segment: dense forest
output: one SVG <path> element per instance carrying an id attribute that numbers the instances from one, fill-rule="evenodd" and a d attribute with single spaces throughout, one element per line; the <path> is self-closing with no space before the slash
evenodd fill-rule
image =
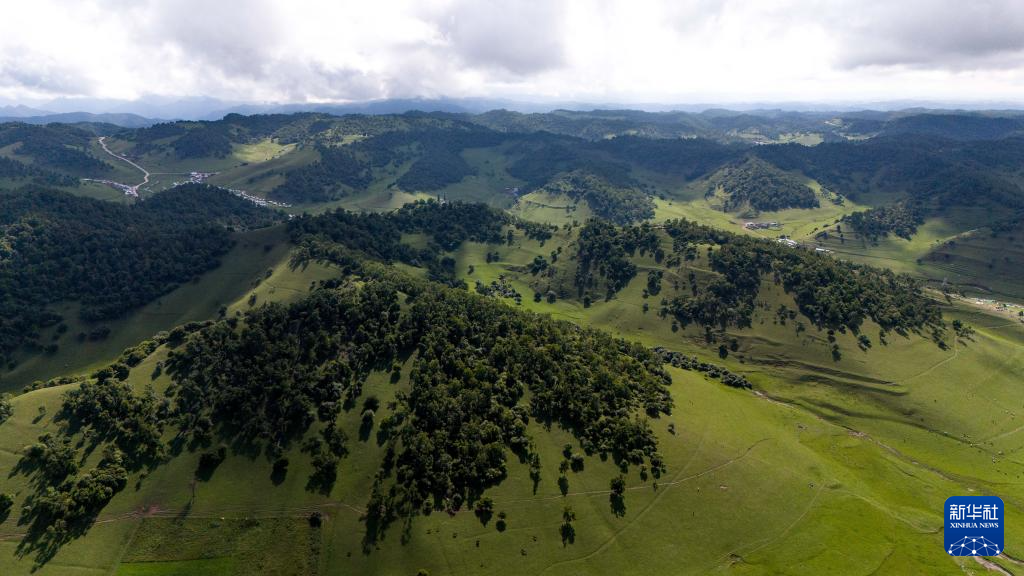
<path id="1" fill-rule="evenodd" d="M 263 226 L 281 218 L 274 213 L 237 198 L 226 191 L 203 185 L 186 185 L 159 194 L 129 207 L 34 187 L 0 196 L 0 353 L 8 362 L 19 346 L 54 346 L 38 342 L 40 329 L 60 324 L 62 319 L 47 309 L 50 303 L 68 301 L 81 302 L 81 317 L 89 322 L 113 318 L 146 303 L 218 265 L 218 258 L 232 246 L 230 229 Z"/>
<path id="2" fill-rule="evenodd" d="M 17 182 L 30 183 L 41 186 L 49 186 L 74 187 L 79 185 L 79 178 L 52 171 L 4 157 L 0 157 L 0 179 L 5 179 Z"/>
<path id="3" fill-rule="evenodd" d="M 875 240 L 891 233 L 901 238 L 908 239 L 915 233 L 917 228 L 923 221 L 921 208 L 915 204 L 903 202 L 887 206 L 856 212 L 846 216 L 841 220 L 859 235 Z M 829 232 L 823 232 L 818 235 L 828 237 Z"/>
<path id="4" fill-rule="evenodd" d="M 98 160 L 88 153 L 88 148 L 94 137 L 93 133 L 78 127 L 62 124 L 52 124 L 44 126 L 38 126 L 16 123 L 0 124 L 0 149 L 15 144 L 14 152 L 19 155 L 31 158 L 35 164 L 63 172 L 79 175 L 100 175 L 110 171 L 112 167 L 105 162 Z"/>
<path id="5" fill-rule="evenodd" d="M 289 171 L 285 182 L 274 189 L 271 195 L 275 199 L 295 204 L 328 201 L 346 194 L 344 186 L 350 189 L 363 189 L 372 182 L 372 170 L 369 164 L 361 160 L 351 147 L 335 147 L 317 146 L 319 159 L 310 165 Z"/>
<path id="6" fill-rule="evenodd" d="M 464 285 L 456 276 L 453 259 L 444 253 L 457 249 L 464 242 L 498 243 L 509 242 L 515 233 L 508 224 L 527 237 L 543 240 L 551 236 L 551 227 L 518 220 L 501 211 L 480 204 L 422 201 L 407 205 L 387 215 L 371 213 L 359 214 L 340 209 L 314 217 L 304 216 L 290 221 L 289 229 L 293 242 L 299 246 L 298 257 L 331 260 L 346 269 L 358 270 L 361 259 L 366 257 L 389 263 L 395 261 L 426 268 L 430 279 L 454 286 Z M 415 246 L 402 242 L 402 233 L 424 234 L 430 239 L 426 245 Z"/>
<path id="7" fill-rule="evenodd" d="M 204 126 L 187 132 L 173 142 L 172 146 L 178 157 L 183 158 L 195 158 L 212 157 L 223 158 L 232 152 L 231 140 L 224 130 L 220 130 Z"/>
<path id="8" fill-rule="evenodd" d="M 618 227 L 599 219 L 590 219 L 580 231 L 575 245 L 576 249 L 575 256 L 577 264 L 573 283 L 577 290 L 577 295 L 588 305 L 592 297 L 591 293 L 598 292 L 600 286 L 599 279 L 603 281 L 605 299 L 609 299 L 616 293 L 627 285 L 636 274 L 637 268 L 629 259 L 638 252 L 643 255 L 650 251 L 659 262 L 664 255 L 656 232 L 648 225 L 625 227 Z"/>

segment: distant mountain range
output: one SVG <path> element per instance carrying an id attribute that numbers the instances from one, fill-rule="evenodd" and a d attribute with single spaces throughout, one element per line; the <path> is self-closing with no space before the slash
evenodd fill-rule
<path id="1" fill-rule="evenodd" d="M 768 117 L 792 114 L 808 114 L 817 116 L 870 117 L 884 120 L 900 114 L 917 114 L 929 111 L 951 111 L 1005 116 L 1020 115 L 1024 112 L 1019 103 L 991 102 L 973 103 L 904 101 L 860 103 L 734 103 L 726 105 L 711 103 L 670 104 L 660 103 L 627 103 L 567 101 L 534 101 L 494 98 L 422 98 L 386 99 L 347 103 L 259 103 L 223 100 L 205 97 L 177 99 L 162 97 L 153 97 L 136 100 L 66 98 L 34 103 L 14 103 L 0 107 L 0 121 L 15 120 L 38 124 L 52 122 L 70 123 L 85 122 L 104 122 L 130 128 L 142 127 L 167 120 L 219 120 L 229 113 L 252 114 L 315 112 L 335 114 L 391 114 L 411 111 L 477 114 L 493 110 L 505 110 L 522 113 L 539 113 L 557 110 L 583 111 L 604 110 L 639 110 L 652 113 L 667 112 L 706 113 L 713 111 L 731 114 L 738 112 Z"/>
<path id="2" fill-rule="evenodd" d="M 150 126 L 161 121 L 143 117 L 135 114 L 125 113 L 105 113 L 95 114 L 87 112 L 49 113 L 42 110 L 40 114 L 24 115 L 5 114 L 10 107 L 2 107 L 0 111 L 0 123 L 13 121 L 40 125 L 52 123 L 73 124 L 86 123 L 110 124 L 125 128 L 141 128 Z M 17 107 L 26 110 L 33 110 L 26 107 Z"/>
<path id="3" fill-rule="evenodd" d="M 54 100 L 36 108 L 21 104 L 0 106 L 0 122 L 20 122 L 39 125 L 53 123 L 72 124 L 87 123 L 108 125 L 105 132 L 114 132 L 118 128 L 143 128 L 162 122 L 181 120 L 217 121 L 229 114 L 289 114 L 301 112 L 315 112 L 335 115 L 356 114 L 372 115 L 405 113 L 411 111 L 458 114 L 509 113 L 524 115 L 552 113 L 577 122 L 588 122 L 595 115 L 606 119 L 617 116 L 654 123 L 715 124 L 716 130 L 741 130 L 762 124 L 790 123 L 795 131 L 822 131 L 820 124 L 842 118 L 848 131 L 862 133 L 923 133 L 933 135 L 953 135 L 954 139 L 963 139 L 965 132 L 983 138 L 1019 133 L 1024 125 L 1024 111 L 993 102 L 991 108 L 966 110 L 925 106 L 917 102 L 902 102 L 903 108 L 892 108 L 896 103 L 876 103 L 871 108 L 827 107 L 808 103 L 770 106 L 721 108 L 708 105 L 675 105 L 653 104 L 627 106 L 578 102 L 541 103 L 487 98 L 389 99 L 350 103 L 314 103 L 264 104 L 231 102 L 208 98 L 180 100 L 150 100 L 128 101 L 81 99 Z"/>

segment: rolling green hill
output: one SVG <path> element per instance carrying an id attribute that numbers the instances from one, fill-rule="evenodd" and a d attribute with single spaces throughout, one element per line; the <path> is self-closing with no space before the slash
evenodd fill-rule
<path id="1" fill-rule="evenodd" d="M 569 429 L 532 420 L 526 428 L 542 466 L 535 490 L 528 463 L 511 458 L 506 479 L 487 491 L 495 515 L 485 523 L 466 506 L 452 516 L 441 511 L 416 516 L 407 531 L 395 526 L 366 551 L 364 519 L 378 468 L 388 455 L 374 437 L 400 395 L 412 393 L 416 353 L 400 363 L 397 370 L 370 371 L 351 410 L 342 409 L 336 422 L 348 440 L 333 489 L 327 494 L 307 490 L 307 479 L 315 469 L 314 458 L 298 442 L 273 459 L 230 446 L 223 461 L 204 480 L 192 481 L 208 448 L 186 449 L 150 471 L 134 472 L 85 536 L 63 545 L 41 573 L 68 573 L 83 569 L 169 574 L 200 570 L 228 574 L 277 568 L 286 573 L 331 572 L 476 574 L 501 569 L 525 573 L 638 573 L 739 571 L 744 573 L 905 572 L 954 573 L 970 567 L 946 556 L 941 549 L 941 504 L 949 493 L 998 492 L 1010 506 L 1019 507 L 1019 425 L 1011 413 L 992 414 L 991 406 L 1013 403 L 1013 374 L 1021 360 L 1022 327 L 966 308 L 948 308 L 945 314 L 969 322 L 977 331 L 945 351 L 920 336 L 893 337 L 888 345 L 846 353 L 838 363 L 832 360 L 823 335 L 796 335 L 792 320 L 781 326 L 774 308 L 788 297 L 769 289 L 749 328 L 728 330 L 739 342 L 738 350 L 720 360 L 695 326 L 674 332 L 667 321 L 639 310 L 647 277 L 638 275 L 611 300 L 585 307 L 571 299 L 538 302 L 525 297 L 521 306 L 666 348 L 688 350 L 749 377 L 756 391 L 730 388 L 701 372 L 668 368 L 673 412 L 650 421 L 666 470 L 656 484 L 633 465 L 625 478 L 624 514 L 612 508 L 608 480 L 618 474 L 617 466 L 594 455 L 583 457 L 581 471 L 568 470 L 566 495 L 560 494 L 557 465 L 567 442 L 575 453 L 584 451 Z M 474 266 L 466 280 L 504 274 L 515 278 L 517 268 L 562 243 L 557 235 L 544 243 L 519 236 L 513 245 L 466 242 L 456 251 L 459 274 Z M 18 396 L 0 451 L 13 467 L 21 448 L 53 425 L 64 386 Z M 152 381 L 159 393 L 172 382 L 166 372 L 151 380 L 156 363 L 167 359 L 166 345 L 131 370 L 127 380 L 140 394 Z M 371 435 L 363 441 L 363 403 L 373 395 L 379 403 Z M 572 541 L 563 543 L 560 526 L 565 505 L 574 513 Z M 4 525 L 12 560 L 20 529 L 10 517 Z M 837 552 L 856 548 L 858 562 L 837 564 Z M 284 456 L 290 462 L 283 480 L 274 475 L 274 462 Z M 11 488 L 23 498 L 30 488 L 16 482 Z M 31 566 L 31 554 L 15 567 L 12 574 Z M 502 259 L 485 263 L 483 252 L 498 252 Z M 313 511 L 321 512 L 319 528 L 308 523 Z M 636 264 L 656 268 L 653 258 L 640 258 Z M 854 350 L 852 334 L 837 337 Z M 498 512 L 504 513 L 504 529 L 497 529 Z"/>
<path id="2" fill-rule="evenodd" d="M 0 194 L 0 276 L 9 364 L 0 379 L 0 455 L 0 545 L 0 574 L 874 574 L 978 574 L 982 565 L 942 550 L 943 500 L 954 494 L 1000 495 L 1011 520 L 1024 512 L 1024 444 L 1018 376 L 1024 368 L 1024 316 L 1003 301 L 1021 301 L 1019 211 L 1020 147 L 1011 122 L 886 115 L 874 119 L 715 111 L 699 114 L 590 113 L 229 116 L 217 122 L 176 122 L 104 135 L 112 156 L 89 130 L 17 127 L 1 151 L 13 191 Z M 216 186 L 287 202 L 291 217 L 229 194 Z M 138 199 L 81 177 L 136 184 L 150 173 Z M 63 192 L 39 190 L 45 178 L 69 178 Z M 1003 555 L 991 560 L 1013 574 L 1022 561 Z M 212 185 L 171 187 L 195 172 Z M 1024 541 L 1008 529 L 1006 548 L 1013 554 Z"/>

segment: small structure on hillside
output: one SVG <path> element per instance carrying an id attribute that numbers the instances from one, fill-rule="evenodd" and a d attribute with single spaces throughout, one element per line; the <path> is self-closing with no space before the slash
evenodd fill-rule
<path id="1" fill-rule="evenodd" d="M 757 222 L 749 221 L 744 223 L 743 228 L 750 230 L 776 229 L 781 227 L 779 223 L 774 221 L 766 222 Z"/>

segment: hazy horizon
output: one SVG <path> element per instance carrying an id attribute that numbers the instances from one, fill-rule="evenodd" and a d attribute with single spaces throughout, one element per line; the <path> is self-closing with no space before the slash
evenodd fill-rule
<path id="1" fill-rule="evenodd" d="M 83 98 L 63 98 L 46 101 L 22 101 L 0 100 L 0 118 L 9 119 L 70 115 L 82 113 L 98 115 L 133 115 L 152 120 L 216 120 L 230 113 L 252 114 L 309 112 L 386 114 L 412 111 L 469 113 L 475 114 L 496 110 L 506 110 L 523 113 L 544 113 L 562 110 L 586 112 L 624 110 L 654 113 L 686 113 L 697 114 L 718 110 L 740 113 L 780 112 L 805 114 L 871 112 L 890 113 L 914 110 L 975 113 L 1024 112 L 1024 104 L 993 101 L 938 101 L 914 100 L 827 102 L 713 102 L 691 103 L 631 102 L 588 102 L 553 100 L 522 100 L 491 98 L 432 98 L 378 99 L 361 101 L 311 102 L 259 102 L 227 101 L 206 97 L 187 97 L 178 99 L 141 97 L 133 100 L 118 100 Z"/>

